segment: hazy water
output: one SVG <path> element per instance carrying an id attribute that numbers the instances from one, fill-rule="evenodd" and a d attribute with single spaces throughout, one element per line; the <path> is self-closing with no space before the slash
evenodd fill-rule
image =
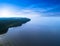
<path id="1" fill-rule="evenodd" d="M 13 46 L 60 46 L 60 17 L 37 17 L 39 18 L 35 18 L 31 19 L 31 21 L 25 24 L 20 27 L 9 28 L 8 32 L 6 34 L 0 35 L 0 41 L 3 45 L 4 43 L 4 46 L 10 46 L 8 45 Z"/>

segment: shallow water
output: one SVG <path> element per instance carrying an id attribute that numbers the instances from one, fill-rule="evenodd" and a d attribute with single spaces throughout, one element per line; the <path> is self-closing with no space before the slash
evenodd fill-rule
<path id="1" fill-rule="evenodd" d="M 31 21 L 27 23 L 22 25 L 22 26 L 11 28 L 9 28 L 8 32 L 6 34 L 0 35 L 0 43 L 4 45 L 2 46 L 60 46 L 60 17 L 37 17 L 39 18 L 35 18 L 31 19 Z"/>

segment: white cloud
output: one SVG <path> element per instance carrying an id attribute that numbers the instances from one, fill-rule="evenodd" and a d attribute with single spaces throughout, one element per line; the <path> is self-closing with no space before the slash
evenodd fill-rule
<path id="1" fill-rule="evenodd" d="M 59 6 L 56 6 L 48 8 L 38 8 L 30 7 L 32 8 L 29 7 L 22 9 L 19 7 L 11 5 L 3 5 L 2 9 L 1 7 L 0 10 L 0 17 L 24 17 L 31 18 L 35 18 L 43 16 L 53 16 L 51 15 L 55 16 L 53 15 L 57 16 L 55 15 L 60 15 L 60 11 L 59 13 L 57 12 L 47 12 L 50 10 L 57 8 Z"/>

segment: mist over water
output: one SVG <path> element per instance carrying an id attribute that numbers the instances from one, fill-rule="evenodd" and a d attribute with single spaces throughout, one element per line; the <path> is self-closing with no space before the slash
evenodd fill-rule
<path id="1" fill-rule="evenodd" d="M 8 32 L 6 34 L 0 35 L 1 37 L 0 38 L 1 40 L 2 39 L 2 43 L 5 45 L 18 46 L 59 46 L 60 44 L 60 17 L 39 17 L 35 18 L 31 19 L 32 20 L 27 23 L 22 25 L 22 26 L 11 28 L 9 28 Z M 0 39 L 0 43 L 1 41 Z M 5 41 L 5 42 L 4 43 L 4 41 Z"/>

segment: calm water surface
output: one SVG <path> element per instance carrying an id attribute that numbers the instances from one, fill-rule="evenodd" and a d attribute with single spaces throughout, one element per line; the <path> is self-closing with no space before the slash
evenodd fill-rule
<path id="1" fill-rule="evenodd" d="M 31 19 L 31 21 L 27 23 L 22 25 L 22 26 L 11 28 L 9 28 L 8 32 L 6 34 L 0 35 L 0 44 L 3 44 L 3 46 L 60 46 L 60 17 L 37 17 L 39 18 L 35 18 Z"/>

